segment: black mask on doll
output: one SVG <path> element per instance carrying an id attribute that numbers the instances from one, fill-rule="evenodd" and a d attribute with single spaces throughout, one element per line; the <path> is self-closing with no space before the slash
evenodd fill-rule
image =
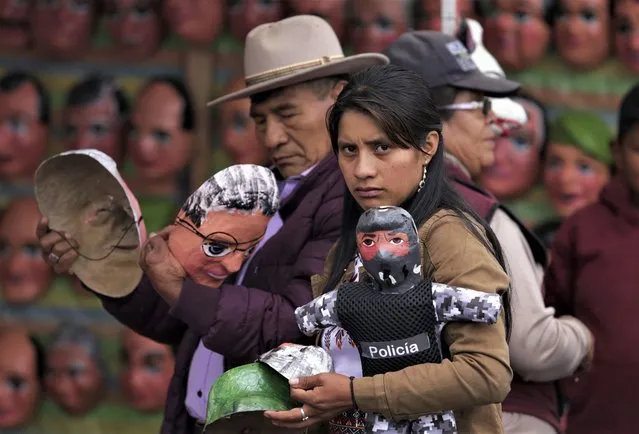
<path id="1" fill-rule="evenodd" d="M 360 218 L 356 227 L 357 237 L 357 246 L 365 269 L 381 291 L 392 293 L 403 293 L 411 289 L 423 279 L 421 271 L 421 253 L 416 226 L 410 214 L 401 207 L 388 207 L 371 208 L 364 212 Z"/>

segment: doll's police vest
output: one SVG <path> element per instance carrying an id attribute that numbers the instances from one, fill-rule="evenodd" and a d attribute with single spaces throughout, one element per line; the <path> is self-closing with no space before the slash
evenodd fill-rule
<path id="1" fill-rule="evenodd" d="M 400 370 L 406 367 L 424 363 L 438 363 L 442 360 L 437 331 L 438 324 L 433 302 L 431 282 L 424 279 L 412 289 L 402 294 L 392 294 L 381 292 L 370 282 L 362 282 L 345 284 L 339 289 L 336 304 L 337 314 L 342 327 L 347 331 L 358 347 L 361 357 L 363 375 L 367 376 Z"/>

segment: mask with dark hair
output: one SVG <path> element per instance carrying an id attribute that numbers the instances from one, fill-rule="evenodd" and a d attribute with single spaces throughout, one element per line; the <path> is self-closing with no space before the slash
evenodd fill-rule
<path id="1" fill-rule="evenodd" d="M 315 15 L 320 17 L 329 22 L 331 26 L 340 40 L 343 38 L 345 29 L 346 4 L 346 0 L 323 0 L 319 1 L 299 0 L 289 0 L 289 5 L 294 15 Z"/>
<path id="2" fill-rule="evenodd" d="M 41 161 L 46 156 L 49 116 L 49 96 L 39 79 L 32 75 L 21 72 L 9 72 L 0 81 L 0 125 L 3 132 L 0 136 L 0 178 L 15 182 L 32 182 L 34 173 Z"/>
<path id="3" fill-rule="evenodd" d="M 33 5 L 32 1 L 0 0 L 0 47 L 15 50 L 24 50 L 28 49 L 31 41 L 31 28 L 29 20 Z"/>
<path id="4" fill-rule="evenodd" d="M 139 59 L 153 55 L 160 47 L 165 35 L 164 23 L 161 18 L 161 2 L 157 0 L 136 0 L 132 1 L 114 0 L 107 0 L 105 4 L 105 13 L 108 33 L 115 43 L 119 50 L 119 54 L 130 58 Z"/>
<path id="5" fill-rule="evenodd" d="M 30 421 L 38 406 L 42 390 L 40 382 L 41 366 L 42 359 L 40 349 L 31 337 L 21 330 L 1 330 L 0 335 L 0 380 L 0 387 L 2 391 L 2 399 L 0 399 L 0 432 L 12 432 L 11 428 L 16 428 L 24 426 Z"/>
<path id="6" fill-rule="evenodd" d="M 499 62 L 507 71 L 520 71 L 534 66 L 546 53 L 551 35 L 551 28 L 546 19 L 548 7 L 548 0 L 509 1 L 499 0 L 481 0 L 478 4 L 483 17 L 482 23 L 486 32 L 484 40 L 489 52 L 496 57 Z"/>
<path id="7" fill-rule="evenodd" d="M 190 94 L 182 81 L 171 77 L 154 77 L 145 84 L 138 94 L 131 114 L 127 142 L 127 152 L 131 155 L 139 185 L 134 188 L 139 192 L 153 191 L 154 187 L 169 195 L 175 188 L 177 176 L 189 165 L 193 143 L 193 131 L 195 127 L 195 118 L 193 105 Z"/>
<path id="8" fill-rule="evenodd" d="M 356 53 L 380 53 L 402 34 L 410 29 L 412 20 L 410 4 L 409 0 L 352 0 L 352 19 L 349 27 L 350 33 L 349 37 Z"/>
<path id="9" fill-rule="evenodd" d="M 35 47 L 42 53 L 65 59 L 79 57 L 88 50 L 92 37 L 97 15 L 97 2 L 93 0 L 62 0 L 58 1 L 35 1 L 34 12 L 32 16 L 31 26 L 34 31 Z"/>
<path id="10" fill-rule="evenodd" d="M 639 3 L 635 0 L 616 0 L 613 2 L 614 12 L 614 36 L 615 52 L 620 61 L 628 68 L 635 73 L 639 73 L 639 44 L 637 44 L 637 34 L 639 31 Z"/>
<path id="11" fill-rule="evenodd" d="M 52 269 L 45 261 L 34 229 L 42 216 L 39 211 L 37 202 L 31 197 L 13 199 L 5 208 L 0 223 L 0 291 L 4 302 L 11 305 L 28 305 L 34 302 L 48 291 L 52 278 Z"/>
<path id="12" fill-rule="evenodd" d="M 91 331 L 82 326 L 63 322 L 51 337 L 51 341 L 46 358 L 47 367 L 45 381 L 46 388 L 53 401 L 67 413 L 73 415 L 81 415 L 85 414 L 95 407 L 103 395 L 106 381 L 106 368 L 101 356 L 100 347 L 98 339 Z"/>
<path id="13" fill-rule="evenodd" d="M 559 55 L 571 68 L 578 70 L 590 70 L 600 65 L 608 56 L 610 49 L 610 28 L 611 24 L 609 4 L 611 0 L 557 0 L 557 14 L 554 18 L 554 44 Z"/>
<path id="14" fill-rule="evenodd" d="M 201 0 L 165 0 L 163 6 L 163 14 L 165 19 L 169 24 L 171 31 L 179 36 L 187 42 L 199 44 L 205 44 L 213 42 L 219 35 L 223 28 L 226 7 L 225 2 L 221 1 Z"/>
<path id="15" fill-rule="evenodd" d="M 283 0 L 230 0 L 228 7 L 228 22 L 232 35 L 239 41 L 243 43 L 248 33 L 254 28 L 262 24 L 278 21 L 284 18 L 284 4 Z"/>
<path id="16" fill-rule="evenodd" d="M 440 1 L 426 0 L 416 0 L 416 30 L 427 30 L 442 31 L 442 24 L 441 20 L 442 8 L 441 10 L 442 2 Z M 456 0 L 456 12 L 455 17 L 458 24 L 464 18 L 473 16 L 473 0 Z"/>
<path id="17" fill-rule="evenodd" d="M 124 155 L 123 130 L 128 109 L 127 100 L 115 81 L 110 77 L 98 75 L 88 77 L 74 85 L 67 94 L 66 106 L 64 110 L 64 133 L 65 147 L 70 150 L 85 149 L 98 149 L 111 157 L 119 164 L 123 161 Z"/>
<path id="18" fill-rule="evenodd" d="M 404 209 L 397 207 L 378 207 L 369 209 L 362 214 L 356 227 L 358 251 L 365 269 L 383 292 L 402 293 L 409 290 L 422 280 L 421 265 L 421 255 L 416 226 L 410 214 Z"/>
<path id="19" fill-rule="evenodd" d="M 125 402 L 137 411 L 147 413 L 159 412 L 163 410 L 175 365 L 175 358 L 170 346 L 155 342 L 136 333 L 127 328 L 120 337 L 120 355 L 122 364 L 118 378 Z"/>

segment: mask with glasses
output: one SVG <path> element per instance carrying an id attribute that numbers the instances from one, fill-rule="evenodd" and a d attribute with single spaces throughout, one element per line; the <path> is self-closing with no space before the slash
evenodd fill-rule
<path id="1" fill-rule="evenodd" d="M 254 251 L 257 243 L 263 238 L 264 233 L 255 239 L 240 242 L 231 234 L 224 232 L 214 232 L 207 235 L 202 234 L 192 223 L 185 219 L 178 217 L 174 224 L 182 227 L 188 230 L 202 239 L 201 248 L 203 253 L 208 257 L 214 260 L 220 260 L 236 251 L 242 252 L 244 258 L 248 258 Z"/>

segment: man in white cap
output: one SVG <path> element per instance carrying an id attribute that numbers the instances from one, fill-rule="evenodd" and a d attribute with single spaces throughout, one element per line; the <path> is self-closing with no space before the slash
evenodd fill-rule
<path id="1" fill-rule="evenodd" d="M 178 344 L 175 374 L 168 394 L 162 433 L 181 434 L 202 431 L 209 389 L 217 377 L 207 374 L 216 370 L 211 364 L 228 368 L 254 361 L 259 355 L 283 343 L 301 339 L 295 320 L 294 309 L 312 300 L 310 277 L 321 273 L 327 252 L 340 235 L 343 193 L 345 188 L 325 124 L 326 113 L 343 87 L 346 74 L 375 65 L 389 63 L 382 54 L 366 54 L 344 57 L 338 38 L 327 22 L 315 16 L 301 15 L 256 27 L 247 35 L 244 50 L 244 70 L 247 87 L 209 102 L 209 106 L 245 97 L 251 97 L 251 115 L 256 124 L 258 139 L 268 149 L 280 189 L 280 210 L 270 221 L 263 241 L 238 273 L 216 289 L 197 284 L 184 276 L 161 236 L 150 237 L 142 261 L 146 276 L 131 296 L 114 300 L 101 296 L 104 306 L 116 317 L 138 333 L 166 343 Z M 41 242 L 50 264 L 59 272 L 66 272 L 75 259 L 74 253 L 52 233 L 40 228 Z M 135 294 L 142 291 L 150 296 L 135 305 Z"/>

